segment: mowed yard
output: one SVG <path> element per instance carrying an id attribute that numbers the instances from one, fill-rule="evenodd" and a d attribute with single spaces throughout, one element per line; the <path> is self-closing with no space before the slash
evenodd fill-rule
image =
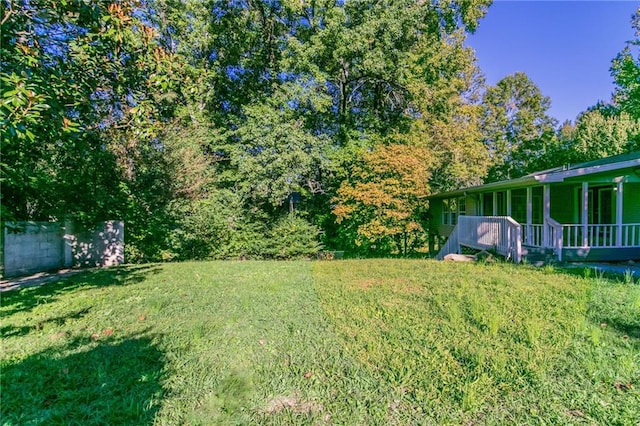
<path id="1" fill-rule="evenodd" d="M 1 411 L 3 425 L 98 424 L 183 424 L 187 425 L 302 424 L 390 425 L 429 424 L 638 424 L 640 417 L 640 284 L 621 277 L 614 281 L 587 273 L 501 264 L 457 264 L 431 261 L 386 259 L 319 262 L 208 262 L 148 265 L 89 271 L 59 282 L 2 294 Z"/>

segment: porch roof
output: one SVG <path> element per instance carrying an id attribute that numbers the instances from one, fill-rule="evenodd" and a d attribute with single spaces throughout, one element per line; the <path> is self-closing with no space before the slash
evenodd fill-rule
<path id="1" fill-rule="evenodd" d="M 572 165 L 568 164 L 563 166 L 547 170 L 536 172 L 519 178 L 490 183 L 432 195 L 427 198 L 429 199 L 450 198 L 470 194 L 507 189 L 522 188 L 536 185 L 552 183 L 559 183 L 570 179 L 574 180 L 586 176 L 615 171 L 628 169 L 629 173 L 633 170 L 636 174 L 640 172 L 640 151 L 636 151 L 628 153 L 588 162 Z"/>

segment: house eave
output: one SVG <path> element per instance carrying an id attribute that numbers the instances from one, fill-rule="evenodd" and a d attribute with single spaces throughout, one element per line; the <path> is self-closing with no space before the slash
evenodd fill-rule
<path id="1" fill-rule="evenodd" d="M 640 170 L 640 158 L 630 160 L 602 165 L 589 166 L 566 170 L 559 169 L 545 171 L 532 174 L 519 178 L 491 183 L 433 195 L 428 197 L 428 199 L 438 199 L 458 197 L 478 193 L 519 188 L 525 188 L 531 186 L 543 184 L 561 183 L 567 180 L 573 180 L 586 176 L 610 172 L 618 170 Z"/>
<path id="2" fill-rule="evenodd" d="M 448 192 L 436 194 L 428 197 L 428 199 L 434 199 L 458 197 L 466 195 L 505 189 L 510 189 L 531 186 L 539 183 L 537 176 L 526 176 L 524 177 L 510 180 L 495 182 L 483 185 L 476 186 Z"/>

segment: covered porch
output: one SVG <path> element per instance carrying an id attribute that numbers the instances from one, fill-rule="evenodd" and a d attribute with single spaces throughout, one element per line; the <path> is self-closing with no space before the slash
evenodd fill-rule
<path id="1" fill-rule="evenodd" d="M 539 250 L 552 250 L 555 257 L 561 261 L 612 261 L 640 259 L 640 182 L 633 178 L 609 177 L 604 176 L 590 181 L 564 182 L 467 194 L 453 199 L 443 200 L 443 207 L 442 230 L 451 234 L 456 227 L 459 244 L 476 248 L 509 247 L 508 253 L 499 253 L 518 261 L 528 252 Z M 519 241 L 513 240 L 517 234 Z M 510 241 L 504 241 L 507 235 Z"/>

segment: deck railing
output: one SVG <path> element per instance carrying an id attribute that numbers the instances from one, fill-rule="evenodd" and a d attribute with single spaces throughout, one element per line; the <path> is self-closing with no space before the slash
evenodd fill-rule
<path id="1" fill-rule="evenodd" d="M 575 224 L 563 225 L 563 231 L 564 247 L 571 248 L 583 247 L 602 248 L 631 247 L 640 247 L 640 224 L 637 223 L 633 224 L 624 224 L 620 225 L 614 224 L 588 224 L 590 225 Z"/>
<path id="2" fill-rule="evenodd" d="M 548 226 L 548 240 L 545 245 L 554 249 L 556 254 L 559 261 L 562 261 L 563 258 L 562 251 L 564 243 L 563 229 L 563 225 L 551 218 L 546 218 L 546 226 Z"/>
<path id="3" fill-rule="evenodd" d="M 525 245 L 536 247 L 544 247 L 544 242 L 543 238 L 544 234 L 544 224 L 523 224 L 522 227 L 524 228 L 523 243 Z"/>
<path id="4" fill-rule="evenodd" d="M 499 254 L 517 263 L 521 261 L 522 251 L 521 247 L 522 241 L 522 235 L 521 226 L 514 220 L 510 217 L 504 216 L 490 216 L 486 217 L 474 216 L 460 216 L 457 228 L 457 234 L 458 244 L 479 249 L 494 249 Z"/>
<path id="5" fill-rule="evenodd" d="M 447 253 L 458 253 L 461 245 L 477 249 L 495 250 L 499 254 L 517 263 L 522 260 L 522 245 L 552 248 L 561 261 L 563 248 L 579 248 L 583 247 L 600 248 L 611 248 L 640 247 L 640 223 L 618 225 L 614 224 L 561 224 L 553 219 L 547 218 L 544 224 L 521 225 L 510 217 L 506 216 L 460 216 L 458 223 L 449 237 L 448 241 L 438 255 L 439 260 L 443 258 Z"/>
<path id="6" fill-rule="evenodd" d="M 623 247 L 640 247 L 640 222 L 635 224 L 623 224 L 621 231 L 621 243 Z"/>

